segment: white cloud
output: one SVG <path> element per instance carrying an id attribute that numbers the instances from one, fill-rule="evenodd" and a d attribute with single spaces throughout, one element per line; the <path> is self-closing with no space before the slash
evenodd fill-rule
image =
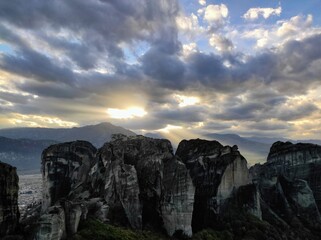
<path id="1" fill-rule="evenodd" d="M 304 16 L 300 15 L 297 15 L 288 20 L 279 21 L 272 27 L 263 25 L 258 28 L 247 30 L 242 33 L 242 38 L 249 39 L 256 39 L 256 44 L 255 48 L 262 48 L 282 45 L 286 42 L 290 40 L 301 40 L 310 36 L 321 33 L 321 28 L 312 28 L 313 16 L 311 15 Z"/>
<path id="2" fill-rule="evenodd" d="M 206 4 L 206 0 L 200 0 L 198 1 L 200 5 L 205 6 Z"/>
<path id="3" fill-rule="evenodd" d="M 194 14 L 193 13 L 189 16 L 186 16 L 182 14 L 177 17 L 176 18 L 176 22 L 177 26 L 181 31 L 183 33 L 193 36 L 201 34 L 204 30 L 199 24 L 198 17 Z"/>
<path id="4" fill-rule="evenodd" d="M 186 57 L 192 53 L 194 53 L 198 52 L 198 48 L 196 43 L 194 42 L 190 43 L 184 44 L 182 46 L 182 53 L 184 57 Z"/>
<path id="5" fill-rule="evenodd" d="M 217 50 L 217 51 L 222 52 L 228 52 L 232 51 L 234 47 L 232 41 L 227 38 L 226 37 L 214 34 L 213 33 L 209 40 L 209 44 Z"/>
<path id="6" fill-rule="evenodd" d="M 204 14 L 204 18 L 207 22 L 212 23 L 222 23 L 228 16 L 228 9 L 226 5 L 225 4 L 222 4 L 218 5 L 208 5 L 205 10 Z"/>
<path id="7" fill-rule="evenodd" d="M 282 9 L 280 5 L 278 8 L 250 8 L 243 16 L 244 19 L 249 20 L 253 20 L 257 19 L 261 16 L 265 19 L 269 18 L 271 16 L 275 15 L 280 16 Z"/>
<path id="8" fill-rule="evenodd" d="M 14 113 L 10 115 L 11 116 L 7 119 L 12 125 L 16 126 L 41 127 L 49 127 L 47 126 L 54 127 L 73 127 L 78 126 L 78 123 L 69 121 L 65 121 L 57 117 L 51 116 L 30 115 L 27 115 L 18 113 Z"/>
<path id="9" fill-rule="evenodd" d="M 304 16 L 300 15 L 292 17 L 289 21 L 278 22 L 282 24 L 281 25 L 277 30 L 277 35 L 283 37 L 293 35 L 305 30 L 306 29 L 311 27 L 312 25 L 313 20 L 313 16 L 309 14 L 305 19 Z"/>

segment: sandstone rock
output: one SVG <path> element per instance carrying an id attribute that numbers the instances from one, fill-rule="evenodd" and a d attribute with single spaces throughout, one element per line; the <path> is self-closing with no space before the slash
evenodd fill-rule
<path id="1" fill-rule="evenodd" d="M 141 229 L 142 225 L 141 208 L 139 197 L 140 192 L 138 182 L 137 174 L 135 169 L 133 166 L 125 164 L 120 160 L 110 161 L 101 153 L 98 153 L 99 159 L 99 163 L 97 175 L 92 175 L 93 183 L 93 188 L 99 191 L 99 193 L 104 199 L 106 203 L 105 207 L 106 215 L 108 220 L 126 226 Z M 109 162 L 104 169 L 104 162 Z"/>
<path id="2" fill-rule="evenodd" d="M 193 203 L 194 191 L 191 183 L 191 179 L 185 166 L 174 157 L 172 147 L 168 140 L 160 139 L 153 139 L 141 136 L 129 137 L 121 135 L 115 135 L 112 141 L 104 145 L 98 152 L 97 156 L 98 162 L 91 172 L 93 195 L 97 197 L 104 196 L 104 199 L 108 205 L 109 221 L 120 221 L 124 224 L 128 221 L 130 226 L 136 228 L 154 229 L 161 230 L 163 225 L 170 236 L 177 231 L 181 231 L 187 235 L 191 235 L 191 217 L 193 209 Z M 117 214 L 118 220 L 111 214 L 117 210 Z"/>
<path id="3" fill-rule="evenodd" d="M 193 211 L 194 199 L 195 188 L 190 177 L 189 172 L 184 164 L 174 157 L 164 162 L 163 185 L 164 187 L 163 200 L 161 204 L 162 215 L 165 229 L 170 236 L 174 235 L 177 232 L 182 231 L 185 235 L 192 236 L 192 215 Z"/>
<path id="4" fill-rule="evenodd" d="M 300 179 L 307 181 L 308 184 L 312 191 L 319 210 L 321 209 L 321 146 L 313 144 L 302 143 L 294 144 L 290 142 L 277 142 L 272 145 L 266 164 L 258 165 L 250 169 L 251 175 L 254 180 L 267 179 L 271 180 L 275 182 L 277 178 L 277 176 L 282 175 L 291 180 Z"/>
<path id="5" fill-rule="evenodd" d="M 47 209 L 47 213 L 43 214 L 40 218 L 38 222 L 38 228 L 35 235 L 35 240 L 58 240 L 66 238 L 65 218 L 65 214 L 64 210 L 61 206 L 57 205 L 58 206 L 52 206 Z"/>
<path id="6" fill-rule="evenodd" d="M 188 141 L 184 140 L 179 144 L 176 154 L 186 165 L 190 172 L 195 188 L 195 199 L 192 223 L 193 233 L 207 227 L 214 227 L 215 223 L 218 219 L 220 207 L 226 199 L 230 197 L 234 189 L 237 189 L 239 186 L 248 184 L 249 182 L 247 163 L 244 157 L 237 151 L 237 146 L 231 147 L 228 146 L 224 147 L 217 141 L 209 141 L 197 139 Z"/>
<path id="7" fill-rule="evenodd" d="M 18 197 L 18 180 L 19 182 L 18 176 L 16 172 L 16 168 L 4 163 L 0 162 L 0 238 L 3 236 L 15 233 L 18 225 L 19 220 Z"/>
<path id="8" fill-rule="evenodd" d="M 246 212 L 251 214 L 251 215 L 255 216 L 259 219 L 262 220 L 261 202 L 261 198 L 260 193 L 256 185 L 254 184 L 249 184 L 247 185 L 241 186 L 233 193 L 233 197 L 236 201 L 238 207 L 242 209 Z"/>
<path id="9" fill-rule="evenodd" d="M 49 207 L 55 204 L 59 199 L 67 197 L 71 190 L 77 186 L 78 184 L 86 181 L 90 169 L 94 164 L 96 149 L 89 142 L 81 141 L 72 142 L 53 145 L 44 150 L 42 157 L 42 165 L 43 187 L 42 208 L 44 212 Z"/>
<path id="10" fill-rule="evenodd" d="M 320 175 L 321 171 L 321 146 L 310 144 L 293 144 L 290 142 L 277 142 L 272 145 L 266 164 L 260 165 L 256 165 L 250 169 L 251 176 L 254 182 L 256 182 L 260 190 L 261 198 L 262 218 L 270 223 L 274 226 L 295 233 L 298 239 L 319 239 L 315 236 L 321 233 L 321 220 L 320 215 L 321 193 L 321 179 Z"/>

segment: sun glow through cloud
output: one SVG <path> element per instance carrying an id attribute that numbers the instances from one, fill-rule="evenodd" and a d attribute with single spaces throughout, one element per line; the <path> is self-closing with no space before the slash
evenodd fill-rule
<path id="1" fill-rule="evenodd" d="M 184 107 L 194 105 L 200 102 L 200 99 L 198 97 L 190 96 L 192 97 L 181 95 L 176 94 L 175 96 L 174 94 L 174 98 L 179 102 L 179 107 Z"/>
<path id="2" fill-rule="evenodd" d="M 107 113 L 111 118 L 118 119 L 129 119 L 138 117 L 142 117 L 146 115 L 147 113 L 143 108 L 137 107 L 133 107 L 131 108 L 123 109 L 109 108 L 107 109 Z"/>

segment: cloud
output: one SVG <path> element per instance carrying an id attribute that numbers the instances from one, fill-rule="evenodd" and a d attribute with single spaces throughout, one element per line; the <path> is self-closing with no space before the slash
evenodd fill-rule
<path id="1" fill-rule="evenodd" d="M 139 131 L 152 131 L 165 128 L 169 125 L 182 127 L 181 133 L 187 129 L 193 133 L 221 132 L 279 134 L 296 134 L 297 129 L 302 129 L 306 121 L 313 121 L 321 117 L 318 113 L 321 106 L 320 92 L 316 92 L 321 78 L 321 51 L 319 45 L 321 41 L 321 29 L 313 25 L 313 15 L 300 15 L 271 24 L 247 22 L 244 26 L 236 24 L 226 4 L 213 5 L 200 0 L 200 11 L 190 12 L 173 0 L 156 1 L 138 0 L 134 2 L 125 0 L 113 1 L 67 1 L 57 0 L 45 4 L 37 0 L 27 1 L 0 1 L 0 40 L 10 51 L 0 49 L 0 118 L 18 119 L 21 126 L 33 124 L 53 126 L 45 118 L 59 119 L 63 122 L 77 123 L 81 125 L 106 121 Z M 113 119 L 106 113 L 107 109 L 126 109 L 140 106 L 147 114 L 140 118 L 124 119 Z M 280 7 L 270 10 L 260 8 L 250 14 L 254 18 L 268 18 L 282 13 Z M 44 117 L 42 120 L 33 116 Z"/>
<path id="2" fill-rule="evenodd" d="M 306 16 L 300 15 L 294 16 L 287 20 L 277 21 L 275 25 L 259 25 L 261 26 L 254 25 L 254 28 L 247 29 L 241 33 L 242 35 L 241 37 L 245 39 L 252 39 L 256 40 L 256 48 L 260 49 L 269 48 L 278 48 L 285 44 L 289 41 L 294 40 L 303 40 L 307 38 L 321 33 L 321 29 L 312 26 L 313 18 L 310 14 Z"/>
<path id="3" fill-rule="evenodd" d="M 204 11 L 204 20 L 208 22 L 210 24 L 212 24 L 216 26 L 220 26 L 220 25 L 224 24 L 225 20 L 228 16 L 228 12 L 229 12 L 227 7 L 225 4 L 215 5 L 211 4 L 207 6 Z"/>
<path id="4" fill-rule="evenodd" d="M 223 36 L 218 35 L 214 34 L 212 34 L 211 38 L 209 40 L 209 44 L 217 50 L 217 51 L 222 52 L 228 52 L 232 51 L 234 47 L 233 44 L 231 40 Z"/>
<path id="5" fill-rule="evenodd" d="M 198 1 L 200 5 L 205 6 L 206 4 L 206 0 L 200 0 Z"/>
<path id="6" fill-rule="evenodd" d="M 282 9 L 280 5 L 278 8 L 259 8 L 261 7 L 255 8 L 250 8 L 243 16 L 244 19 L 249 20 L 253 20 L 257 19 L 261 16 L 265 19 L 266 19 L 274 15 L 278 16 L 282 13 Z"/>

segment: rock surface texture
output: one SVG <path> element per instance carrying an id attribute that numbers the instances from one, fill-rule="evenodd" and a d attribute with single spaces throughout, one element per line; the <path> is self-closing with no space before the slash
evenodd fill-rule
<path id="1" fill-rule="evenodd" d="M 120 221 L 123 225 L 127 225 L 139 229 L 159 229 L 163 226 L 170 236 L 177 231 L 182 231 L 187 235 L 191 235 L 191 217 L 193 209 L 194 189 L 191 179 L 184 164 L 174 157 L 172 147 L 169 141 L 164 139 L 154 139 L 141 136 L 129 137 L 119 135 L 114 137 L 114 140 L 106 144 L 98 151 L 97 156 L 98 161 L 91 175 L 92 181 L 93 196 L 103 196 L 108 206 L 107 218 L 111 221 Z"/>
<path id="2" fill-rule="evenodd" d="M 220 209 L 226 199 L 231 197 L 232 192 L 240 186 L 245 185 L 249 183 L 249 174 L 245 158 L 241 155 L 236 146 L 232 147 L 226 146 L 222 146 L 219 142 L 196 139 L 197 140 L 182 141 L 179 145 L 176 154 L 186 165 L 189 170 L 191 176 L 195 187 L 195 196 L 192 227 L 194 232 L 196 232 L 207 227 L 212 227 L 216 224 Z"/>
<path id="3" fill-rule="evenodd" d="M 254 182 L 256 182 L 260 192 L 261 198 L 262 219 L 286 231 L 290 231 L 289 236 L 293 233 L 299 239 L 320 239 L 314 235 L 321 235 L 321 219 L 320 215 L 321 199 L 321 146 L 310 144 L 293 144 L 289 142 L 277 142 L 272 145 L 266 164 L 260 165 L 255 165 L 250 170 L 250 174 Z M 294 237 L 288 239 L 295 239 Z"/>
<path id="4" fill-rule="evenodd" d="M 0 162 L 0 238 L 6 235 L 14 234 L 18 226 L 19 219 L 18 198 L 18 176 L 16 172 L 16 168 L 4 163 Z"/>
<path id="5" fill-rule="evenodd" d="M 102 222 L 128 227 L 138 230 L 151 230 L 161 234 L 165 232 L 168 236 L 185 237 L 194 234 L 202 236 L 204 229 L 211 228 L 222 232 L 215 235 L 215 239 L 225 239 L 298 240 L 305 239 L 316 240 L 321 238 L 321 222 L 319 201 L 320 187 L 319 170 L 321 151 L 319 146 L 308 144 L 275 143 L 271 148 L 267 163 L 255 166 L 248 170 L 246 159 L 240 153 L 237 146 L 223 146 L 219 142 L 198 139 L 181 141 L 175 155 L 169 141 L 165 139 L 156 139 L 140 136 L 126 136 L 117 134 L 111 141 L 106 143 L 98 150 L 88 142 L 78 141 L 54 145 L 43 151 L 42 158 L 42 169 L 44 185 L 44 191 L 41 215 L 38 220 L 38 228 L 33 238 L 39 240 L 53 240 L 68 239 L 77 232 L 79 224 L 89 218 L 95 218 Z M 12 180 L 3 184 L 14 185 L 14 175 L 10 175 Z M 6 189 L 12 194 L 14 188 Z"/>

